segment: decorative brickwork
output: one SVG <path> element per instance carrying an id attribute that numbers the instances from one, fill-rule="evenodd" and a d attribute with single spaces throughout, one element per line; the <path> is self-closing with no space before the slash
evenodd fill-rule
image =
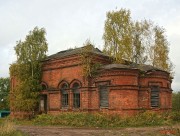
<path id="1" fill-rule="evenodd" d="M 143 65 L 142 67 L 129 64 L 112 64 L 109 57 L 105 55 L 97 49 L 93 53 L 94 61 L 102 64 L 102 67 L 98 70 L 98 74 L 95 78 L 85 79 L 82 73 L 82 66 L 80 61 L 80 57 L 77 51 L 71 54 L 72 50 L 61 52 L 51 56 L 42 62 L 42 71 L 43 69 L 42 80 L 43 90 L 41 91 L 41 95 L 46 96 L 43 103 L 43 98 L 41 101 L 39 110 L 46 113 L 57 114 L 61 112 L 81 111 L 88 112 L 102 112 L 125 115 L 126 116 L 135 114 L 142 110 L 146 110 L 164 111 L 171 110 L 172 106 L 171 98 L 172 100 L 171 80 L 169 77 L 169 73 L 158 69 L 151 66 Z M 156 94 L 158 93 L 157 98 L 151 95 L 152 87 L 157 86 L 159 90 Z M 68 95 L 63 95 L 62 88 L 61 88 L 64 83 L 68 84 L 65 90 Z M 75 90 L 73 90 L 73 85 L 78 83 L 78 91 L 79 95 L 75 94 Z M 152 98 L 158 101 L 158 106 L 153 108 L 152 104 Z M 107 95 L 103 95 L 101 94 L 103 90 L 99 90 L 104 86 L 106 87 Z M 108 102 L 105 107 L 101 107 L 100 103 L 104 103 Z M 14 88 L 15 81 L 13 77 L 11 82 Z M 80 106 L 74 105 L 75 101 L 76 103 L 80 102 Z M 66 106 L 63 106 L 62 101 L 66 101 Z M 77 98 L 77 101 L 73 100 Z"/>

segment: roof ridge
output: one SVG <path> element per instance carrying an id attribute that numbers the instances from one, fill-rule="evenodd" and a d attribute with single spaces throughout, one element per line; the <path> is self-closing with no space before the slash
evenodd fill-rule
<path id="1" fill-rule="evenodd" d="M 81 46 L 83 47 L 80 47 L 72 49 L 63 50 L 51 55 L 47 56 L 48 57 L 44 60 L 48 60 L 51 59 L 60 58 L 72 55 L 77 54 L 81 53 L 79 52 L 86 46 Z M 104 56 L 108 56 L 101 51 L 101 50 L 96 47 L 95 47 L 92 45 L 93 48 L 92 49 L 90 52 Z"/>

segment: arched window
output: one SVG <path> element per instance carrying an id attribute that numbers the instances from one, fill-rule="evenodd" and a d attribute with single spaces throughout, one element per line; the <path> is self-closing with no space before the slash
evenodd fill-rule
<path id="1" fill-rule="evenodd" d="M 74 83 L 73 86 L 73 107 L 76 108 L 80 108 L 80 93 L 79 89 L 80 85 L 78 83 Z"/>
<path id="2" fill-rule="evenodd" d="M 43 90 L 47 90 L 48 89 L 48 85 L 44 82 L 42 82 L 41 85 L 41 89 Z"/>
<path id="3" fill-rule="evenodd" d="M 67 90 L 68 86 L 65 82 L 64 84 L 62 84 L 61 88 L 61 92 L 62 96 L 61 94 L 62 98 L 61 103 L 62 103 L 62 107 L 68 107 L 69 103 L 68 96 L 68 91 Z"/>

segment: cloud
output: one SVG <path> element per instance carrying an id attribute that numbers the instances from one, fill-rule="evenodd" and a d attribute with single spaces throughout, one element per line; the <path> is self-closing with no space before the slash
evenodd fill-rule
<path id="1" fill-rule="evenodd" d="M 12 62 L 15 61 L 15 57 L 14 52 L 13 50 L 8 48 L 4 48 L 0 47 L 1 53 L 0 70 L 1 68 L 0 77 L 9 77 L 9 67 Z"/>
<path id="2" fill-rule="evenodd" d="M 166 26 L 167 33 L 168 32 L 167 34 L 170 45 L 170 57 L 175 66 L 175 76 L 173 80 L 172 85 L 173 90 L 177 91 L 179 90 L 180 92 L 180 83 L 179 85 L 180 77 L 180 70 L 179 72 L 180 66 L 180 62 L 178 61 L 180 58 L 180 52 L 179 54 L 180 46 L 179 48 L 180 40 L 180 17 L 178 14 L 177 17 L 170 21 L 172 22 L 170 23 Z"/>
<path id="3" fill-rule="evenodd" d="M 145 18 L 150 19 L 159 25 L 164 27 L 167 31 L 168 40 L 171 45 L 170 50 L 170 57 L 176 66 L 175 70 L 176 74 L 172 86 L 174 90 L 178 90 L 180 87 L 178 83 L 180 75 L 179 71 L 180 67 L 180 62 L 178 61 L 180 58 L 179 54 L 180 46 L 179 47 L 180 39 L 179 41 L 180 33 L 180 21 L 179 17 L 180 9 L 180 0 L 148 0 L 139 2 L 135 1 L 119 0 L 121 1 L 113 0 L 108 1 L 104 0 L 91 0 L 87 1 L 83 0 L 50 0 L 33 0 L 29 1 L 21 0 L 7 0 L 5 1 L 0 1 L 0 21 L 0 48 L 1 52 L 0 57 L 2 58 L 0 61 L 0 70 L 1 68 L 0 76 L 8 76 L 8 69 L 10 64 L 15 61 L 15 57 L 13 48 L 18 40 L 23 40 L 30 30 L 32 30 L 35 26 L 44 27 L 47 32 L 47 40 L 49 44 L 49 55 L 68 48 L 76 46 L 82 46 L 86 39 L 90 39 L 97 47 L 102 48 L 103 44 L 102 38 L 104 26 L 104 22 L 106 18 L 106 12 L 112 10 L 123 8 L 130 9 L 132 14 L 132 18 L 136 20 L 141 20 Z"/>

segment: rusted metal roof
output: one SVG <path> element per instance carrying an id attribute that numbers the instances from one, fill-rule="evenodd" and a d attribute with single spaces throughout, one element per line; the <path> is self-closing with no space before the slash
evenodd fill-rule
<path id="1" fill-rule="evenodd" d="M 138 64 L 131 62 L 125 60 L 125 63 L 123 64 L 112 64 L 104 65 L 100 68 L 103 69 L 140 69 L 138 70 L 146 72 L 154 70 L 157 71 L 165 71 L 161 69 L 159 69 L 150 65 L 140 64 Z M 84 47 L 79 47 L 81 48 L 70 49 L 58 52 L 55 54 L 48 56 L 44 61 L 52 60 L 54 59 L 58 59 L 71 56 L 74 55 L 82 53 Z M 110 57 L 109 58 L 111 57 L 105 54 L 100 50 L 98 48 L 94 48 L 94 46 L 90 52 L 91 53 L 102 56 L 106 57 Z"/>
<path id="2" fill-rule="evenodd" d="M 102 69 L 122 69 L 123 68 L 127 69 L 131 68 L 127 65 L 121 64 L 110 64 L 102 66 Z"/>
<path id="3" fill-rule="evenodd" d="M 73 55 L 79 54 L 83 51 L 81 50 L 85 47 L 81 47 L 81 48 L 70 49 L 58 52 L 58 53 L 48 56 L 45 60 L 57 59 L 67 57 Z M 101 56 L 110 57 L 106 55 L 101 51 L 97 48 L 94 48 L 94 46 L 90 52 L 94 54 L 101 55 Z"/>
<path id="4" fill-rule="evenodd" d="M 146 71 L 145 72 L 154 70 L 157 71 L 163 71 L 163 70 L 150 65 L 143 64 L 139 64 L 133 63 L 129 65 L 131 67 L 129 68 L 134 68 L 138 69 L 142 71 Z"/>
<path id="5" fill-rule="evenodd" d="M 110 69 L 140 69 L 138 70 L 142 71 L 146 72 L 155 70 L 156 71 L 164 71 L 162 70 L 157 68 L 150 65 L 141 64 L 137 64 L 133 63 L 128 65 L 124 64 L 110 64 L 102 66 L 101 69 L 107 69 L 105 70 Z"/>

